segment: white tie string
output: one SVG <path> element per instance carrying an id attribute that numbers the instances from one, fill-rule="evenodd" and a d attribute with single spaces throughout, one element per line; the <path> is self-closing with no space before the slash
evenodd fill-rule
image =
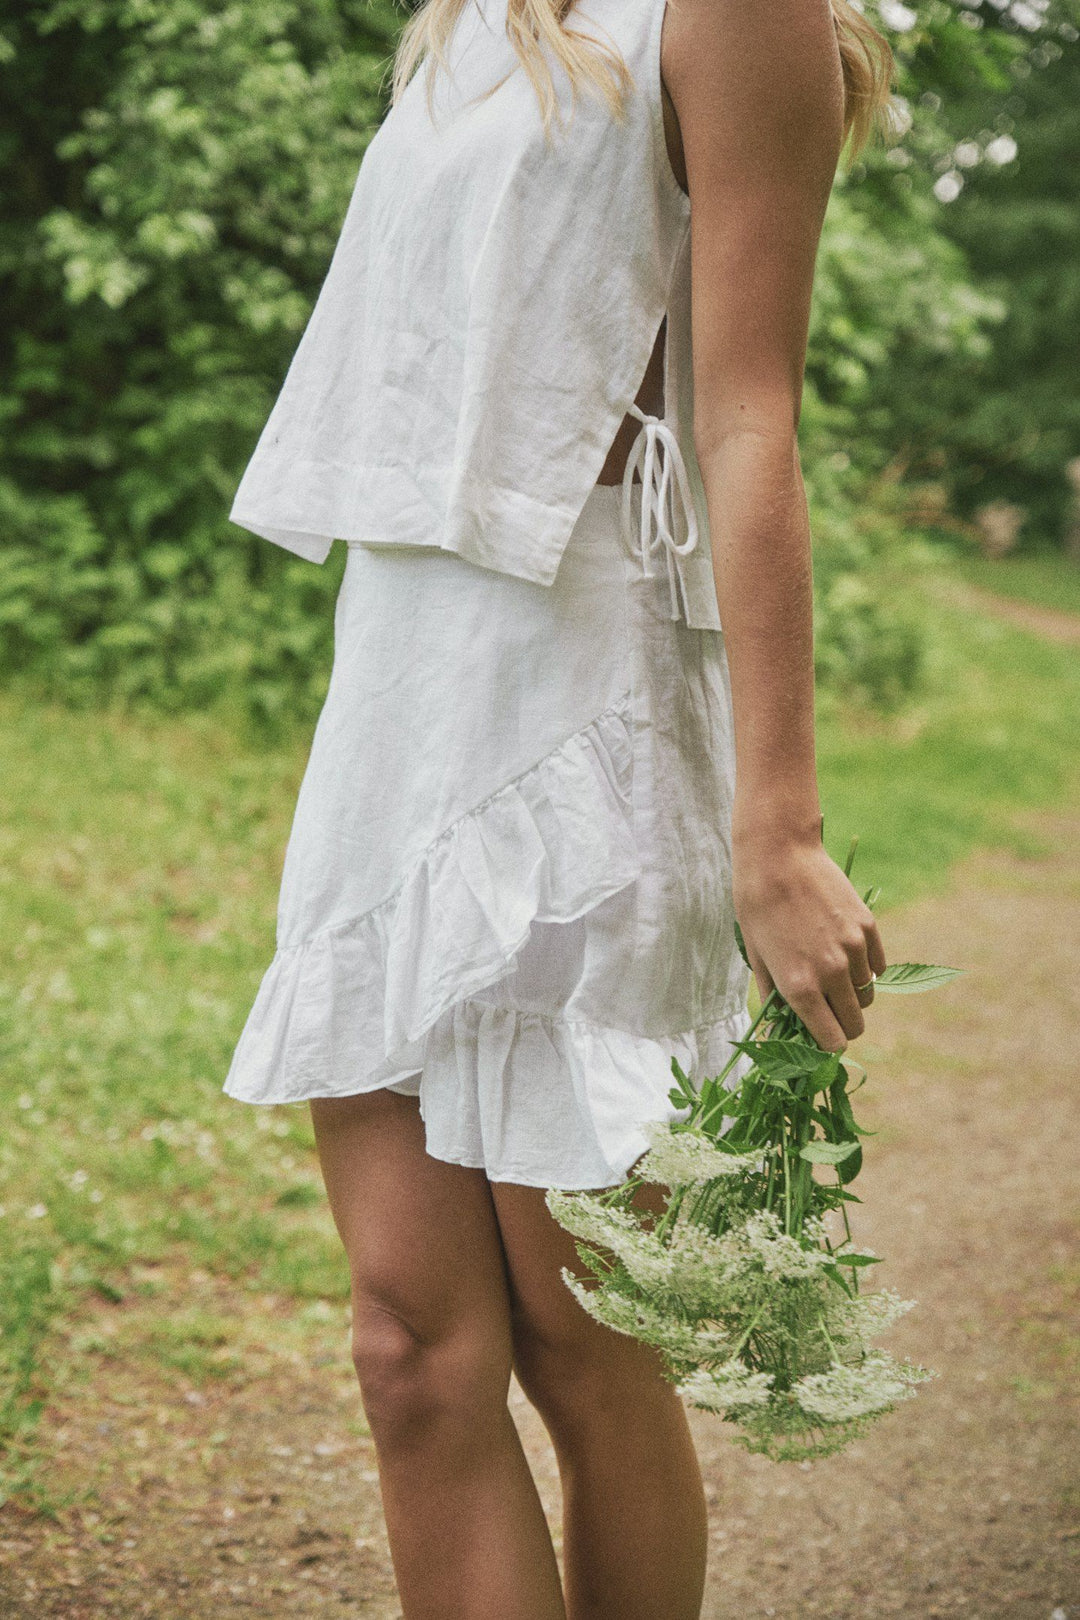
<path id="1" fill-rule="evenodd" d="M 622 482 L 622 533 L 632 554 L 635 548 L 631 502 L 634 473 L 639 471 L 642 485 L 640 527 L 636 542 L 644 575 L 654 577 L 650 557 L 659 550 L 665 553 L 671 600 L 671 618 L 679 618 L 679 595 L 686 604 L 686 587 L 680 560 L 694 551 L 698 540 L 697 517 L 685 463 L 676 436 L 669 424 L 631 404 L 628 411 L 643 423 L 628 456 Z M 686 523 L 686 539 L 680 543 L 676 537 L 675 494 L 680 500 Z"/>

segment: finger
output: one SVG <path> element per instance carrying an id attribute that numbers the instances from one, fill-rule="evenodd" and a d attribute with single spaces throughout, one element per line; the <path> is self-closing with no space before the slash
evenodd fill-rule
<path id="1" fill-rule="evenodd" d="M 761 1003 L 765 1003 L 775 987 L 775 983 L 764 961 L 747 941 L 743 935 Z"/>
<path id="2" fill-rule="evenodd" d="M 846 1037 L 850 1040 L 856 1039 L 864 1032 L 865 1023 L 850 971 L 848 970 L 830 977 L 826 985 L 826 998 Z"/>
<path id="3" fill-rule="evenodd" d="M 868 947 L 865 939 L 861 934 L 857 943 L 846 946 L 848 958 L 850 979 L 853 987 L 858 1006 L 865 1009 L 871 1004 L 874 998 L 874 989 L 873 985 L 874 973 L 869 964 Z"/>
<path id="4" fill-rule="evenodd" d="M 847 1040 L 844 1030 L 824 996 L 817 990 L 801 990 L 784 996 L 818 1045 L 828 1052 L 841 1052 L 846 1048 Z"/>
<path id="5" fill-rule="evenodd" d="M 865 929 L 865 935 L 869 965 L 874 974 L 880 974 L 885 971 L 887 964 L 887 959 L 876 921 L 872 921 Z"/>

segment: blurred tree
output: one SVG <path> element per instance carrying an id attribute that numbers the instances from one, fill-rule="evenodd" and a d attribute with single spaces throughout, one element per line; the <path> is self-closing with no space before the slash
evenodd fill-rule
<path id="1" fill-rule="evenodd" d="M 952 426 L 949 448 L 951 483 L 963 511 L 988 502 L 1013 502 L 1028 514 L 1022 539 L 1034 545 L 1063 538 L 1075 502 L 1066 468 L 1080 453 L 1080 144 L 1080 6 L 1072 0 L 1055 11 L 1036 48 L 1011 63 L 1011 88 L 992 127 L 979 127 L 979 108 L 961 100 L 972 135 L 957 143 L 946 179 L 959 193 L 945 210 L 941 229 L 966 252 L 975 286 L 1001 298 L 1006 314 L 988 353 L 951 375 L 942 403 Z"/>
<path id="2" fill-rule="evenodd" d="M 230 675 L 253 675 L 268 704 L 280 676 L 320 667 L 326 614 L 307 611 L 331 591 L 334 575 L 307 568 L 278 621 L 267 591 L 290 560 L 224 522 L 231 494 L 325 273 L 360 158 L 385 106 L 383 76 L 399 20 L 389 0 L 29 0 L 10 1 L 0 21 L 0 169 L 7 206 L 0 228 L 0 293 L 6 317 L 0 352 L 0 517 L 5 543 L 0 563 L 0 625 L 7 668 L 38 662 L 59 690 L 118 683 L 122 691 L 209 698 Z M 240 638 L 226 635 L 229 609 L 241 614 Z"/>
<path id="3" fill-rule="evenodd" d="M 1024 507 L 1032 538 L 1060 537 L 1073 501 L 1065 468 L 1080 452 L 1077 328 L 1080 296 L 1080 0 L 978 0 L 955 5 L 936 0 L 915 9 L 881 0 L 878 8 L 898 54 L 901 127 L 896 141 L 871 154 L 833 199 L 834 228 L 826 233 L 811 374 L 834 434 L 850 419 L 854 442 L 833 448 L 865 474 L 887 470 L 924 493 L 930 480 L 939 487 L 922 511 L 969 515 L 980 503 L 1007 501 Z"/>

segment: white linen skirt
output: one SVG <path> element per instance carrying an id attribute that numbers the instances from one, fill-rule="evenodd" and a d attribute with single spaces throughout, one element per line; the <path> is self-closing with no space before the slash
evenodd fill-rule
<path id="1" fill-rule="evenodd" d="M 484 1169 L 491 1180 L 574 1189 L 617 1184 L 647 1146 L 649 1123 L 673 1117 L 671 1058 L 698 1080 L 718 1072 L 747 1026 L 748 973 L 734 945 L 730 834 L 734 765 L 730 688 L 722 634 L 673 619 L 668 577 L 648 570 L 625 543 L 618 486 L 597 486 L 586 501 L 550 588 L 486 569 L 436 549 L 351 546 L 336 608 L 333 671 L 296 807 L 280 889 L 276 954 L 262 980 L 223 1087 L 231 1097 L 265 1105 L 351 1095 L 387 1087 L 418 1096 L 429 1152 L 439 1159 Z"/>

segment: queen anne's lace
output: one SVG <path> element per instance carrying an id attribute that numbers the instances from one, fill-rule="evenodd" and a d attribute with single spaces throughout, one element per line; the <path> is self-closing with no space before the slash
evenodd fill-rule
<path id="1" fill-rule="evenodd" d="M 548 1193 L 549 1208 L 579 1240 L 578 1252 L 592 1282 L 562 1274 L 592 1317 L 657 1349 L 682 1396 L 692 1405 L 724 1415 L 747 1448 L 779 1460 L 825 1456 L 842 1448 L 877 1416 L 907 1399 L 930 1372 L 873 1348 L 872 1341 L 911 1307 L 891 1291 L 861 1296 L 858 1277 L 879 1257 L 854 1246 L 847 1216 L 849 1185 L 861 1166 L 861 1130 L 854 1116 L 848 1071 L 839 1058 L 818 1046 L 793 1010 L 774 989 L 721 1073 L 696 1081 L 673 1060 L 670 1101 L 677 1117 L 646 1127 L 650 1147 L 633 1177 L 604 1195 Z M 956 970 L 928 964 L 891 964 L 879 977 L 881 988 L 930 989 L 956 976 Z M 636 1191 L 645 1182 L 669 1189 L 661 1217 L 640 1209 Z M 834 1243 L 827 1221 L 840 1218 L 846 1241 Z"/>
<path id="2" fill-rule="evenodd" d="M 881 1352 L 875 1352 L 854 1366 L 837 1363 L 824 1372 L 806 1376 L 793 1385 L 792 1396 L 807 1417 L 829 1424 L 845 1423 L 885 1411 L 913 1394 L 915 1385 L 926 1377 L 922 1370 L 904 1366 Z"/>
<path id="3" fill-rule="evenodd" d="M 705 1133 L 698 1131 L 673 1131 L 661 1124 L 650 1130 L 650 1151 L 637 1171 L 643 1181 L 671 1187 L 692 1185 L 725 1176 L 735 1176 L 761 1168 L 761 1154 L 740 1155 L 722 1151 Z"/>
<path id="4" fill-rule="evenodd" d="M 836 1278 L 845 1256 L 864 1252 L 830 1247 L 824 1220 L 808 1215 L 796 1236 L 786 1232 L 778 1211 L 762 1207 L 754 1189 L 762 1180 L 762 1154 L 732 1154 L 677 1124 L 653 1127 L 650 1151 L 639 1167 L 640 1176 L 671 1188 L 667 1216 L 656 1222 L 623 1197 L 551 1191 L 547 1199 L 553 1214 L 579 1241 L 581 1255 L 595 1275 L 589 1283 L 564 1271 L 565 1283 L 592 1318 L 659 1350 L 682 1396 L 695 1407 L 721 1414 L 736 1426 L 745 1446 L 778 1459 L 828 1455 L 863 1431 L 869 1419 L 908 1398 L 928 1373 L 871 1348 L 871 1341 L 912 1307 L 889 1290 L 867 1295 L 852 1294 Z"/>

